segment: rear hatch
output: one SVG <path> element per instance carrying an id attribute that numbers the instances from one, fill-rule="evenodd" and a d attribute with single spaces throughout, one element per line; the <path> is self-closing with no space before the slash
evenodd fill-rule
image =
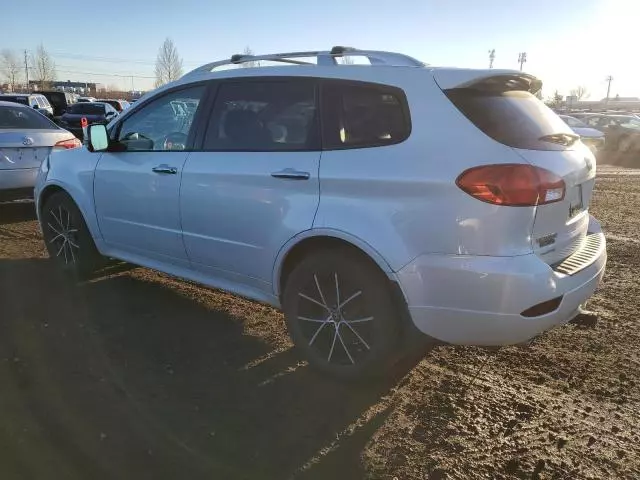
<path id="1" fill-rule="evenodd" d="M 592 154 L 570 127 L 533 95 L 541 88 L 541 82 L 534 77 L 520 72 L 459 70 L 446 72 L 445 76 L 434 73 L 436 81 L 450 100 L 474 125 L 491 138 L 511 148 L 526 163 L 549 171 L 561 178 L 565 185 L 564 197 L 552 203 L 537 206 L 531 234 L 532 250 L 548 264 L 558 263 L 576 251 L 585 239 L 589 222 L 588 207 L 595 182 L 595 160 Z"/>

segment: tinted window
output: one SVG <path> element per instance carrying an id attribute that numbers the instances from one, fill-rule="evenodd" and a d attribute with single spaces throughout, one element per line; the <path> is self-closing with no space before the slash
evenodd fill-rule
<path id="1" fill-rule="evenodd" d="M 105 114 L 105 105 L 91 102 L 87 102 L 85 103 L 79 103 L 71 105 L 67 110 L 67 113 L 74 114 L 99 115 Z"/>
<path id="2" fill-rule="evenodd" d="M 62 107 L 66 106 L 67 101 L 64 93 L 60 92 L 48 92 L 45 94 L 43 94 L 49 101 L 53 106 L 58 107 Z"/>
<path id="3" fill-rule="evenodd" d="M 29 108 L 19 107 L 0 106 L 0 129 L 57 129 L 57 127 L 41 114 Z"/>
<path id="4" fill-rule="evenodd" d="M 258 151 L 288 151 L 318 149 L 316 114 L 316 88 L 313 82 L 306 81 L 286 82 L 252 82 L 223 84 L 219 89 L 212 115 L 205 138 L 205 150 Z M 194 107 L 186 102 L 179 107 L 187 113 Z"/>
<path id="5" fill-rule="evenodd" d="M 198 86 L 170 93 L 140 108 L 121 123 L 117 139 L 126 146 L 128 151 L 169 150 L 185 150 L 197 108 L 204 94 L 205 86 Z M 184 112 L 174 106 L 183 102 L 192 102 L 197 106 L 193 112 Z"/>
<path id="6" fill-rule="evenodd" d="M 24 105 L 29 105 L 28 98 L 29 97 L 23 96 L 11 96 L 3 95 L 1 96 L 0 97 L 0 101 L 5 101 L 23 104 Z"/>
<path id="7" fill-rule="evenodd" d="M 324 97 L 326 117 L 324 123 L 324 139 L 326 148 L 357 148 L 389 145 L 401 142 L 409 136 L 411 127 L 404 93 L 399 89 L 391 87 L 363 84 L 358 84 L 351 82 L 332 82 L 325 87 Z"/>
<path id="8" fill-rule="evenodd" d="M 473 89 L 452 89 L 445 92 L 454 105 L 473 123 L 488 136 L 505 145 L 517 148 L 537 150 L 553 150 L 566 149 L 570 145 L 563 145 L 544 139 L 561 134 L 565 134 L 570 138 L 575 135 L 568 125 L 558 117 L 555 113 L 529 92 L 522 91 L 490 92 Z"/>

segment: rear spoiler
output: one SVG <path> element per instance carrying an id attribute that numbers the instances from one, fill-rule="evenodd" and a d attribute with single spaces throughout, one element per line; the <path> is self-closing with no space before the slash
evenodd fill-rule
<path id="1" fill-rule="evenodd" d="M 435 81 L 442 90 L 470 88 L 475 90 L 500 92 L 517 90 L 522 91 L 527 91 L 534 94 L 542 88 L 542 82 L 535 76 L 518 71 L 510 70 L 487 70 L 465 69 L 434 69 L 433 73 Z"/>

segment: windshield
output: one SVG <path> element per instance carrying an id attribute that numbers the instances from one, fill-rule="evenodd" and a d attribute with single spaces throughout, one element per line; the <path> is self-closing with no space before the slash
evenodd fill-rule
<path id="1" fill-rule="evenodd" d="M 41 114 L 32 109 L 21 107 L 0 106 L 0 129 L 57 129 L 58 127 Z M 0 149 L 2 146 L 0 141 L 0 143 Z"/>
<path id="2" fill-rule="evenodd" d="M 105 113 L 105 106 L 102 104 L 91 102 L 82 102 L 71 105 L 66 111 L 71 114 L 101 115 Z"/>

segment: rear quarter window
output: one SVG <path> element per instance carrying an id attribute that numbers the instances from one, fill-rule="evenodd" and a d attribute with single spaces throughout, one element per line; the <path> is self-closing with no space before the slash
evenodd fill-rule
<path id="1" fill-rule="evenodd" d="M 572 148 L 572 143 L 560 144 L 545 139 L 566 135 L 569 138 L 575 135 L 569 126 L 556 114 L 533 95 L 525 91 L 487 92 L 470 88 L 445 90 L 445 94 L 461 113 L 479 129 L 493 139 L 505 145 L 516 148 L 535 150 L 562 150 Z"/>
<path id="2" fill-rule="evenodd" d="M 351 81 L 330 81 L 323 86 L 323 149 L 367 148 L 397 144 L 407 139 L 411 131 L 410 116 L 405 94 L 401 89 L 395 87 Z"/>

